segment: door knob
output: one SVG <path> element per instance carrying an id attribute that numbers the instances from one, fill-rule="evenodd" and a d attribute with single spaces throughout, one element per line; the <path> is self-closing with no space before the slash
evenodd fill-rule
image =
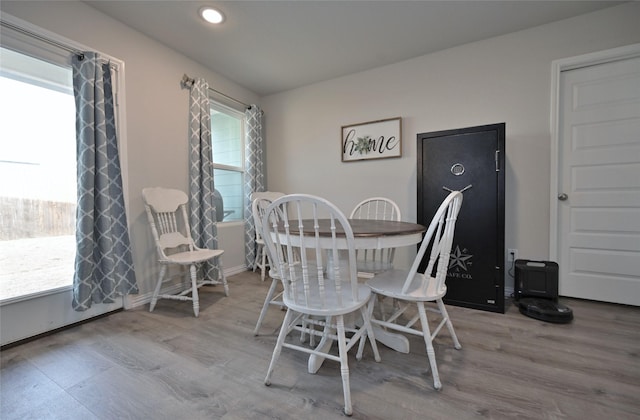
<path id="1" fill-rule="evenodd" d="M 558 198 L 560 201 L 564 201 L 568 199 L 568 195 L 566 193 L 562 193 L 558 195 Z"/>

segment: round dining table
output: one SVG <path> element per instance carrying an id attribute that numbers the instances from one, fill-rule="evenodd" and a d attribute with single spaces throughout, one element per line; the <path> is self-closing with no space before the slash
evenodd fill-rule
<path id="1" fill-rule="evenodd" d="M 354 234 L 354 245 L 356 249 L 374 249 L 395 248 L 403 246 L 410 246 L 420 242 L 426 229 L 423 225 L 409 222 L 399 221 L 361 219 L 348 219 Z M 374 333 L 376 340 L 397 351 L 404 353 L 409 353 L 409 343 L 406 337 L 400 334 L 390 333 L 374 325 Z M 330 248 L 333 240 L 331 219 L 319 219 L 317 225 L 317 236 L 318 240 L 325 243 L 325 247 Z M 316 234 L 316 229 L 312 221 L 308 220 L 303 225 L 303 233 L 306 241 L 315 240 Z M 311 354 L 308 364 L 308 371 L 314 374 L 319 369 L 325 359 Z M 347 242 L 344 238 L 344 231 L 341 226 L 335 226 L 337 247 L 343 249 L 347 249 Z M 332 344 L 332 339 L 323 337 L 316 348 L 327 350 Z M 290 223 L 289 228 L 290 232 L 298 234 L 299 230 L 297 223 Z"/>

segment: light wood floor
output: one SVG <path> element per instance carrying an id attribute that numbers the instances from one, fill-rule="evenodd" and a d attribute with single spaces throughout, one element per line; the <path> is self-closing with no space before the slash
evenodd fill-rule
<path id="1" fill-rule="evenodd" d="M 260 281 L 258 274 L 247 272 L 229 278 L 231 297 L 223 297 L 220 287 L 202 288 L 200 318 L 194 318 L 189 303 L 161 300 L 152 314 L 145 308 L 122 312 L 1 351 L 0 418 L 5 419 L 321 419 L 344 418 L 339 364 L 327 361 L 316 375 L 306 373 L 306 355 L 284 349 L 272 379 L 273 385 L 267 388 L 263 382 L 283 312 L 274 307 L 270 310 L 260 336 L 254 338 L 252 330 L 269 283 Z M 512 305 L 505 315 L 449 306 L 449 310 L 463 349 L 455 351 L 445 328 L 436 339 L 436 352 L 443 390 L 434 390 L 422 339 L 411 338 L 412 353 L 402 355 L 380 345 L 382 363 L 374 362 L 369 345 L 361 362 L 355 360 L 355 348 L 350 357 L 351 385 L 355 419 L 468 419 L 472 418 L 567 419 L 640 419 L 640 308 L 569 299 L 561 299 L 574 310 L 575 321 L 561 326 L 524 317 Z"/>

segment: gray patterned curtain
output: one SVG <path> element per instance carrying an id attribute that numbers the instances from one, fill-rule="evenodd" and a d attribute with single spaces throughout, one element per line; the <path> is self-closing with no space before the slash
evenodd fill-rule
<path id="1" fill-rule="evenodd" d="M 218 249 L 216 218 L 216 210 L 214 198 L 213 161 L 212 149 L 210 109 L 208 91 L 208 83 L 203 79 L 195 79 L 190 88 L 189 158 L 190 171 L 189 178 L 189 200 L 191 233 L 196 245 L 205 248 Z M 213 262 L 208 262 L 200 266 L 202 276 L 209 279 L 218 279 L 218 258 Z"/>
<path id="2" fill-rule="evenodd" d="M 264 167 L 262 122 L 263 112 L 257 105 L 252 105 L 245 111 L 246 123 L 245 130 L 246 134 L 245 147 L 245 180 L 244 184 L 245 200 L 244 217 L 246 222 L 245 229 L 245 262 L 247 267 L 251 267 L 254 261 L 256 252 L 255 241 L 255 227 L 252 214 L 251 203 L 251 194 L 254 192 L 261 192 L 265 190 L 264 181 Z"/>
<path id="3" fill-rule="evenodd" d="M 133 265 L 125 209 L 117 141 L 110 65 L 99 58 L 97 53 L 86 52 L 81 56 L 74 55 L 72 60 L 74 93 L 76 108 L 76 115 L 78 199 L 76 229 L 77 246 L 73 287 L 73 309 L 77 311 L 87 310 L 95 303 L 113 303 L 117 297 L 138 292 Z"/>

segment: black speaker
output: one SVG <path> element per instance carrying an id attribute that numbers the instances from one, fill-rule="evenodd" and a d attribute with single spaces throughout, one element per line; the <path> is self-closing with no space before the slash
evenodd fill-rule
<path id="1" fill-rule="evenodd" d="M 550 261 L 537 261 L 519 259 L 515 261 L 515 274 L 514 297 L 517 300 L 524 297 L 537 297 L 549 299 L 556 301 L 558 300 L 558 264 Z"/>

